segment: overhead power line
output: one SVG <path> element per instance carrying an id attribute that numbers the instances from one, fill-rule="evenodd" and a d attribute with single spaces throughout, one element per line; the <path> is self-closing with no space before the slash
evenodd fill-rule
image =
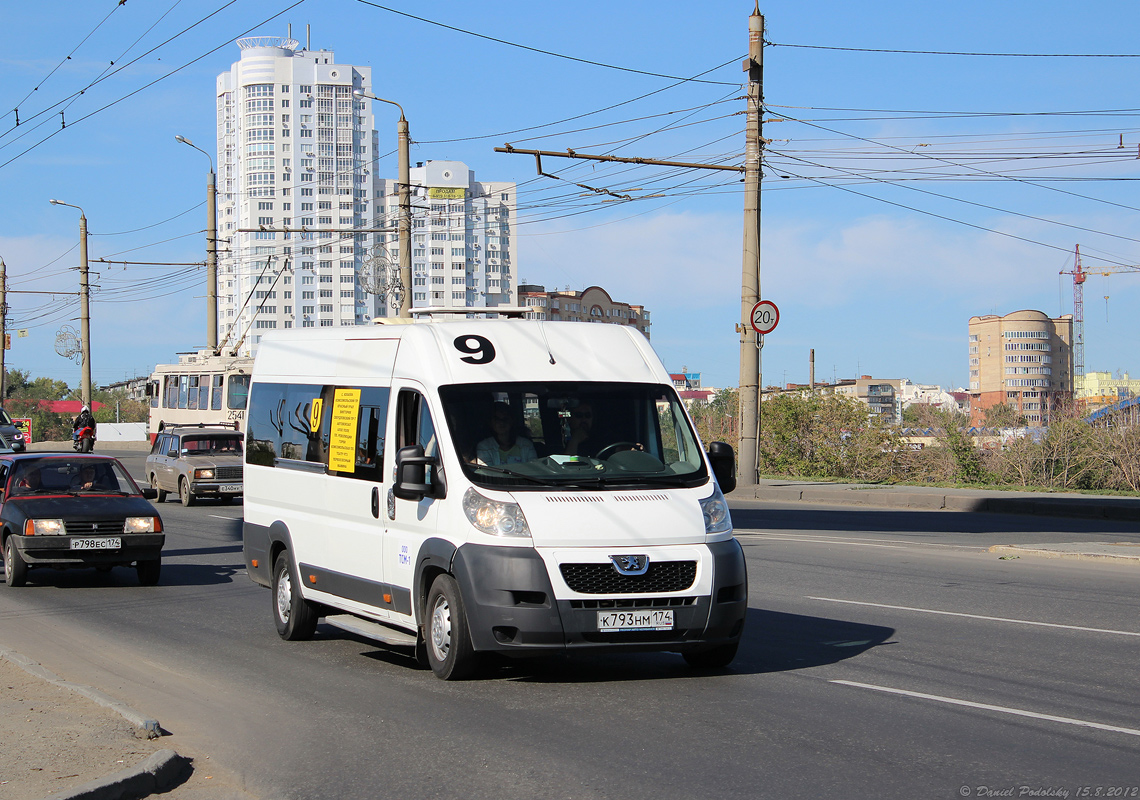
<path id="1" fill-rule="evenodd" d="M 449 25 L 365 0 L 357 0 L 361 3 L 405 17 L 467 35 L 537 53 L 599 67 L 666 79 L 731 86 L 739 86 L 739 82 L 714 81 L 695 78 L 687 78 L 629 68 L 572 56 L 517 43 Z"/>
<path id="2" fill-rule="evenodd" d="M 1076 53 L 1026 53 L 949 51 L 847 47 L 770 42 L 765 40 L 767 46 L 822 50 L 871 53 L 921 55 L 985 57 L 1036 58 L 1140 58 L 1140 54 Z"/>

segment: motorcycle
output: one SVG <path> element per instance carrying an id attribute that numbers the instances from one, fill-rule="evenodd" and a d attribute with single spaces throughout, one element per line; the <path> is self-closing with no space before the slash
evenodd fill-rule
<path id="1" fill-rule="evenodd" d="M 91 426 L 85 426 L 78 429 L 74 438 L 73 446 L 76 451 L 83 453 L 90 453 L 93 449 L 95 438 L 95 429 Z"/>

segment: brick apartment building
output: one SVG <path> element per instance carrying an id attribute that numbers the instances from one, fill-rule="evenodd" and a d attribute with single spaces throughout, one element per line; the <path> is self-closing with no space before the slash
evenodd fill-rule
<path id="1" fill-rule="evenodd" d="M 1047 424 L 1050 411 L 1073 397 L 1073 370 L 1072 353 L 1073 319 L 1071 314 L 1054 319 L 1037 310 L 1021 310 L 1003 316 L 991 315 L 971 317 L 968 323 L 971 424 L 982 424 L 985 410 L 1004 402 L 1022 414 L 1030 425 Z"/>

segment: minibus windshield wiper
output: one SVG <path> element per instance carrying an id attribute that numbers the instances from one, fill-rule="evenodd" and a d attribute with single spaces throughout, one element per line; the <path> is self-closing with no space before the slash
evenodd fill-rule
<path id="1" fill-rule="evenodd" d="M 486 471 L 503 474 L 542 485 L 557 485 L 561 482 L 554 481 L 539 477 L 519 473 L 511 469 L 505 467 L 489 465 L 480 465 L 473 468 L 477 471 Z"/>

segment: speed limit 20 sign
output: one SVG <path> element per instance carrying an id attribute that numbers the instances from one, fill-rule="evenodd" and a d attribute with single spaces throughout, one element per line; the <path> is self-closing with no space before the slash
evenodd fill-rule
<path id="1" fill-rule="evenodd" d="M 776 328 L 780 317 L 780 313 L 776 305 L 770 301 L 762 300 L 753 306 L 750 317 L 751 325 L 756 332 L 763 335 L 770 333 Z"/>

